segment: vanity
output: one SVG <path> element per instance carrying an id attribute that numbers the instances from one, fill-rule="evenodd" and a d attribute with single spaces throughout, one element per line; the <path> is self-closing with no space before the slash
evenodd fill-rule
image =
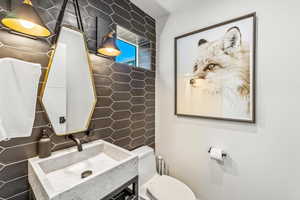
<path id="1" fill-rule="evenodd" d="M 29 172 L 28 176 L 35 198 L 39 200 L 106 200 L 123 199 L 124 196 L 130 196 L 125 199 L 138 199 L 138 157 L 130 152 L 117 146 L 101 140 L 89 143 L 83 145 L 83 151 L 79 153 L 76 147 L 74 147 L 56 152 L 50 157 L 43 159 L 37 157 L 29 159 Z"/>
<path id="2" fill-rule="evenodd" d="M 57 135 L 65 138 L 76 143 L 77 147 L 74 147 L 55 152 L 49 157 L 51 149 L 48 148 L 48 154 L 42 156 L 29 159 L 28 166 L 28 177 L 30 185 L 32 189 L 32 199 L 43 200 L 121 200 L 138 199 L 138 157 L 126 150 L 108 142 L 100 140 L 84 144 L 76 137 L 76 133 L 89 133 L 91 129 L 90 125 L 91 119 L 97 100 L 89 55 L 84 34 L 82 32 L 71 27 L 62 26 L 50 59 L 48 68 L 40 96 L 40 101 L 46 112 L 51 125 L 52 131 Z M 40 140 L 39 147 L 45 153 L 45 146 Z M 49 138 L 47 147 L 49 147 L 50 139 Z"/>

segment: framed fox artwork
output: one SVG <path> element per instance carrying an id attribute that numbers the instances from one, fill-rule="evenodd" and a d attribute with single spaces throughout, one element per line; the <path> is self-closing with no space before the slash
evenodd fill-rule
<path id="1" fill-rule="evenodd" d="M 179 116 L 198 117 L 210 119 L 215 119 L 255 123 L 255 60 L 256 38 L 256 14 L 252 13 L 247 15 L 218 24 L 176 37 L 175 40 L 175 114 Z"/>

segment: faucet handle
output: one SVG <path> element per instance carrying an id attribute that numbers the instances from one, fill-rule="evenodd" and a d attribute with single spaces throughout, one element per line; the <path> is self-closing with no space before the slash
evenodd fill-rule
<path id="1" fill-rule="evenodd" d="M 73 134 L 69 134 L 71 135 L 68 135 L 68 138 L 72 140 L 76 143 L 79 153 L 80 152 L 83 150 L 81 141 L 78 137 L 77 139 Z"/>

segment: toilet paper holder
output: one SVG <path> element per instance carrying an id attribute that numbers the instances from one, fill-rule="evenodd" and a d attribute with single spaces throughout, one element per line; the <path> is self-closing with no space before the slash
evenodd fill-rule
<path id="1" fill-rule="evenodd" d="M 227 153 L 223 152 L 222 155 L 223 158 L 226 158 L 227 157 Z M 208 151 L 208 153 L 210 153 L 212 148 L 214 147 L 210 147 Z"/>

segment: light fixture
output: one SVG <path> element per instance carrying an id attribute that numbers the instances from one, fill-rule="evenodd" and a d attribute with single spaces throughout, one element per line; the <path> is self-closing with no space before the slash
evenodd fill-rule
<path id="1" fill-rule="evenodd" d="M 14 31 L 28 35 L 38 37 L 48 37 L 52 34 L 51 33 L 47 27 L 44 24 L 41 18 L 37 12 L 32 5 L 32 2 L 29 0 L 24 0 L 23 3 L 12 11 L 7 14 L 1 21 L 2 24 L 6 27 Z"/>
<path id="2" fill-rule="evenodd" d="M 98 53 L 102 54 L 102 55 L 114 57 L 120 55 L 121 53 L 121 52 L 116 43 L 116 34 L 114 31 L 109 33 L 102 38 L 102 41 L 97 51 L 98 51 Z"/>

